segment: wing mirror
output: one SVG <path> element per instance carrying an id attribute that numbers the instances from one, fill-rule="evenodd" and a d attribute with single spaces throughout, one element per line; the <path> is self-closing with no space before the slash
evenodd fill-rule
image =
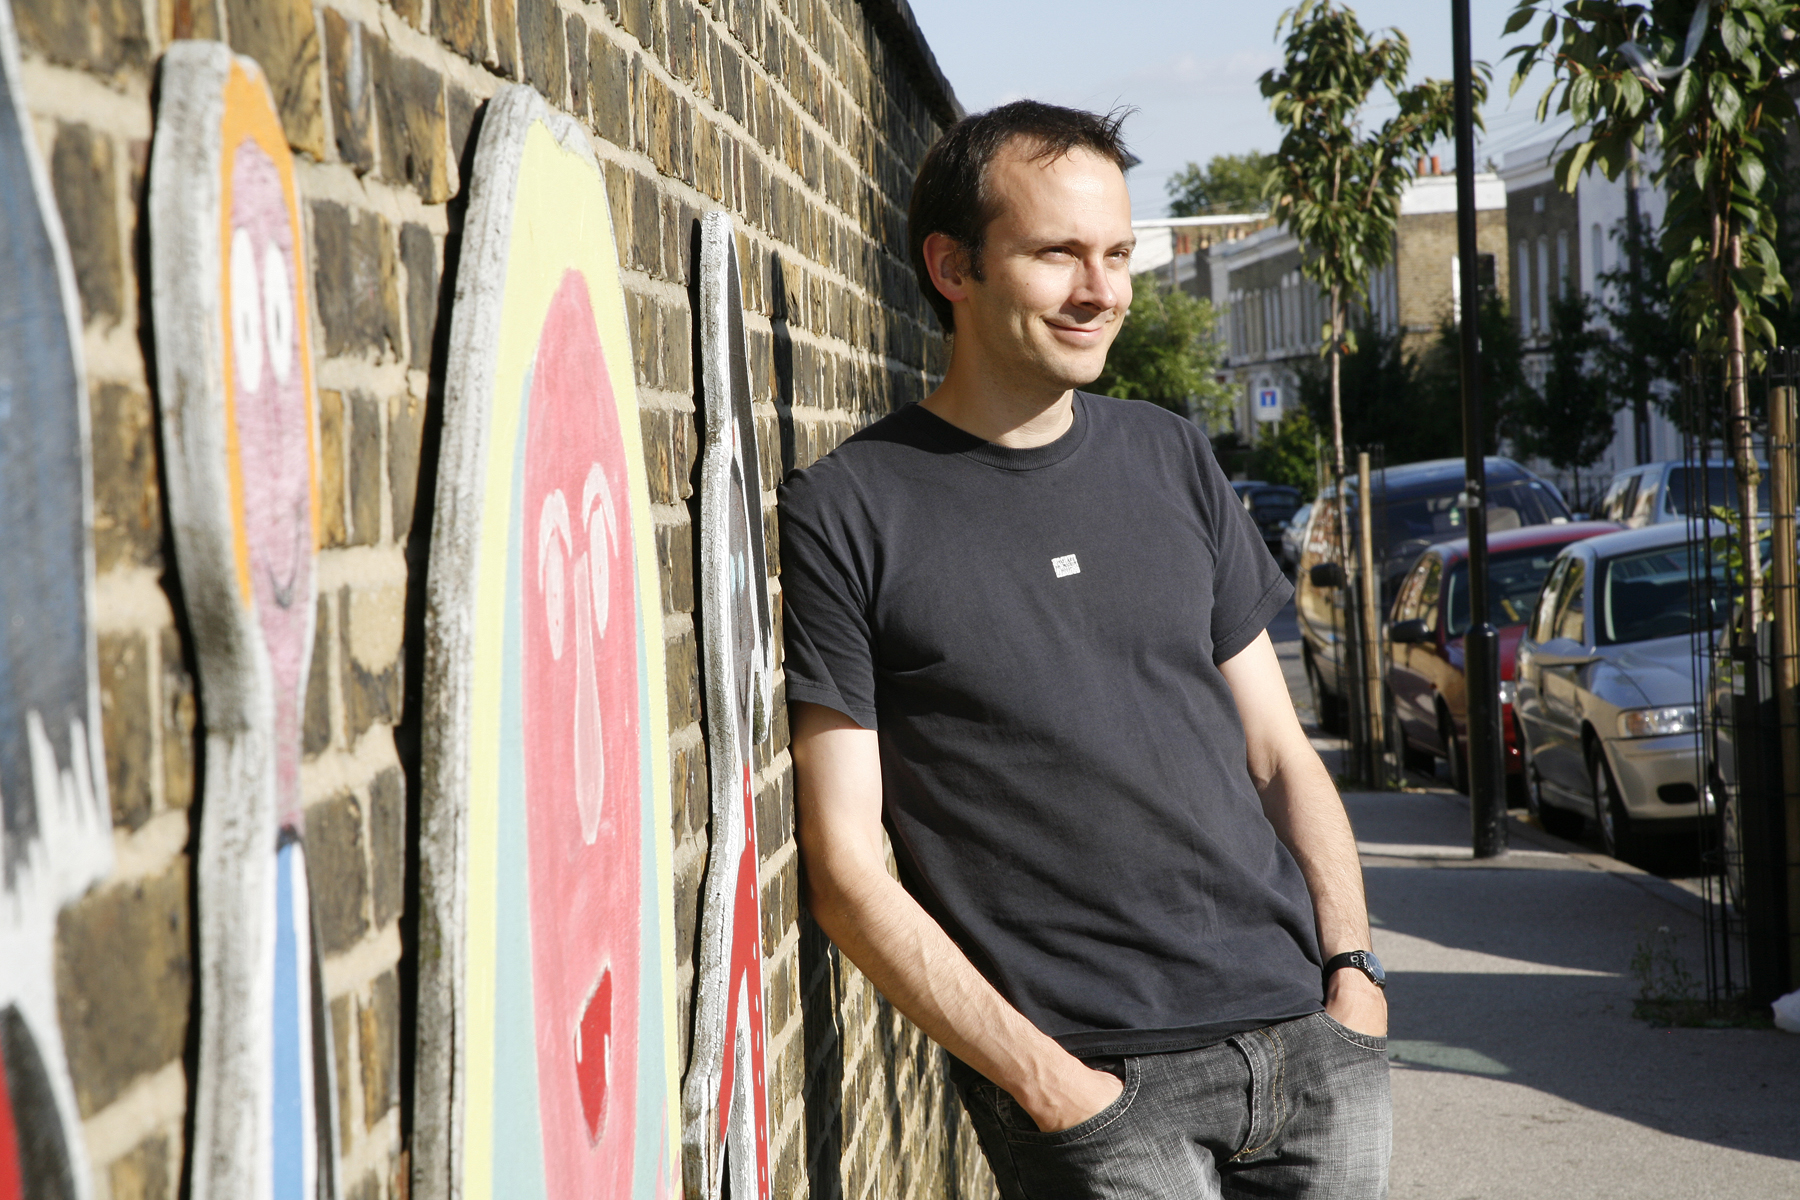
<path id="1" fill-rule="evenodd" d="M 1341 564 L 1334 562 L 1315 563 L 1309 570 L 1310 583 L 1316 588 L 1341 588 L 1345 586 L 1345 574 Z"/>
<path id="2" fill-rule="evenodd" d="M 1392 623 L 1389 628 L 1389 637 L 1392 642 L 1398 644 L 1414 644 L 1432 641 L 1436 631 L 1422 618 L 1414 618 Z"/>

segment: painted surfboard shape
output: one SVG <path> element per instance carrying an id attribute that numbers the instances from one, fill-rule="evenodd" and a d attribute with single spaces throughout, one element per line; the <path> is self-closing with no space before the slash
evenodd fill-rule
<path id="1" fill-rule="evenodd" d="M 773 656 L 758 446 L 745 342 L 739 269 L 731 217 L 718 211 L 702 219 L 699 298 L 705 436 L 701 464 L 700 594 L 713 838 L 703 894 L 694 1033 L 684 1094 L 684 1152 L 708 1200 L 724 1195 L 727 1175 L 731 1197 L 765 1198 L 770 1195 L 768 1106 L 759 870 L 754 783 L 754 747 L 768 732 Z"/>
<path id="2" fill-rule="evenodd" d="M 429 1200 L 679 1195 L 680 1187 L 668 744 L 660 588 L 627 325 L 604 178 L 583 132 L 529 88 L 515 85 L 490 100 L 476 151 L 453 310 L 427 600 L 422 761 L 421 954 L 413 1192 Z"/>
<path id="3" fill-rule="evenodd" d="M 31 134 L 19 78 L 19 59 L 9 3 L 0 0 L 0 526 L 6 529 L 7 565 L 0 572 L 0 1196 L 84 1200 L 93 1193 L 78 1110 L 66 1063 L 58 1015 L 53 954 L 58 912 L 111 870 L 112 836 L 101 735 L 94 634 L 91 478 L 85 375 L 80 353 L 79 306 L 61 223 Z"/>
<path id="4" fill-rule="evenodd" d="M 318 513 L 316 431 L 305 242 L 291 154 L 258 63 L 211 42 L 176 42 L 163 59 L 149 189 L 152 302 L 170 510 L 179 572 L 206 702 L 206 763 L 197 860 L 200 1014 L 192 1193 L 198 1200 L 329 1200 L 337 1195 L 333 1063 L 307 880 L 300 772 L 300 718 L 314 631 Z"/>

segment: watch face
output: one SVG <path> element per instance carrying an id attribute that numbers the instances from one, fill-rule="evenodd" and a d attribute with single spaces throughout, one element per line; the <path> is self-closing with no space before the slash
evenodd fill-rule
<path id="1" fill-rule="evenodd" d="M 1360 953 L 1363 965 L 1376 981 L 1385 985 L 1386 979 L 1386 973 L 1378 958 L 1372 951 Z"/>

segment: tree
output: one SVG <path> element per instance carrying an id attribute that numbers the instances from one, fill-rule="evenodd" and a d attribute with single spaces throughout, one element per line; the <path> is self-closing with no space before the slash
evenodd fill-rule
<path id="1" fill-rule="evenodd" d="M 1397 30 L 1377 41 L 1362 28 L 1353 11 L 1326 0 L 1304 0 L 1281 16 L 1276 30 L 1287 29 L 1284 67 L 1266 72 L 1258 82 L 1284 132 L 1270 189 L 1274 213 L 1305 249 L 1302 271 L 1328 293 L 1330 318 L 1321 349 L 1328 361 L 1335 470 L 1341 478 L 1344 468 L 1340 381 L 1340 358 L 1356 348 L 1347 336 L 1346 311 L 1351 299 L 1365 295 L 1368 275 L 1392 259 L 1400 194 L 1412 176 L 1412 161 L 1452 129 L 1453 95 L 1451 82 L 1431 79 L 1405 87 L 1410 58 L 1409 41 Z M 1377 87 L 1383 89 L 1399 110 L 1370 135 L 1363 132 L 1362 111 Z M 1476 103 L 1485 99 L 1485 73 L 1476 79 Z"/>
<path id="2" fill-rule="evenodd" d="M 1165 186 L 1170 198 L 1169 215 L 1183 217 L 1222 213 L 1245 213 L 1266 211 L 1270 205 L 1265 193 L 1274 168 L 1274 156 L 1255 151 L 1239 155 L 1214 155 L 1204 168 L 1193 161 L 1167 180 Z"/>
<path id="3" fill-rule="evenodd" d="M 1559 468 L 1573 473 L 1579 485 L 1580 472 L 1596 463 L 1612 442 L 1619 401 L 1593 367 L 1608 339 L 1593 323 L 1594 303 L 1571 285 L 1551 302 L 1547 371 L 1541 389 L 1525 388 L 1516 408 L 1513 437 L 1521 452 L 1542 458 Z"/>
<path id="4" fill-rule="evenodd" d="M 1150 280 L 1139 278 L 1130 308 L 1108 355 L 1105 371 L 1091 386 L 1098 392 L 1116 397 L 1148 400 L 1207 425 L 1229 418 L 1233 391 L 1216 379 L 1225 349 L 1217 335 L 1217 314 L 1211 303 L 1175 289 L 1163 289 Z"/>
<path id="5" fill-rule="evenodd" d="M 1764 305 L 1791 296 L 1775 245 L 1776 217 L 1768 170 L 1771 146 L 1797 114 L 1783 75 L 1792 68 L 1794 37 L 1800 30 L 1800 5 L 1783 0 L 1663 0 L 1641 5 L 1608 0 L 1520 0 L 1505 27 L 1509 35 L 1544 17 L 1538 35 L 1508 52 L 1519 59 L 1512 86 L 1515 92 L 1538 62 L 1550 64 L 1553 79 L 1537 105 L 1540 121 L 1551 108 L 1570 114 L 1576 125 L 1555 170 L 1560 184 L 1570 192 L 1590 165 L 1616 180 L 1655 133 L 1662 153 L 1657 176 L 1670 195 L 1662 235 L 1674 311 L 1689 345 L 1724 358 L 1726 408 L 1737 478 L 1742 539 L 1755 539 L 1758 469 L 1750 417 L 1746 374 L 1752 342 L 1772 348 L 1778 336 Z M 1762 605 L 1759 555 L 1746 553 L 1748 626 L 1754 628 Z"/>
<path id="6" fill-rule="evenodd" d="M 1594 369 L 1608 392 L 1623 404 L 1631 404 L 1640 443 L 1648 428 L 1648 408 L 1653 398 L 1671 420 L 1683 419 L 1672 399 L 1674 383 L 1679 379 L 1682 339 L 1669 306 L 1666 263 L 1655 235 L 1640 221 L 1634 226 L 1628 218 L 1612 231 L 1623 252 L 1615 269 L 1597 276 L 1603 288 L 1600 312 L 1611 333 L 1598 347 Z M 1648 456 L 1648 445 L 1635 447 L 1640 460 Z"/>
<path id="7" fill-rule="evenodd" d="M 1259 430 L 1256 443 L 1250 455 L 1249 472 L 1251 477 L 1271 483 L 1290 485 L 1299 489 L 1304 500 L 1311 500 L 1316 493 L 1320 440 L 1317 428 L 1304 408 L 1298 408 Z"/>

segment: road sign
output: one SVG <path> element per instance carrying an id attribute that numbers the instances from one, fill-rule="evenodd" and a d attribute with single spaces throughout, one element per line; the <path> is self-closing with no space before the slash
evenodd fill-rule
<path id="1" fill-rule="evenodd" d="M 1268 386 L 1257 389 L 1254 415 L 1257 421 L 1275 421 L 1280 419 L 1283 411 L 1281 389 L 1273 386 Z"/>

